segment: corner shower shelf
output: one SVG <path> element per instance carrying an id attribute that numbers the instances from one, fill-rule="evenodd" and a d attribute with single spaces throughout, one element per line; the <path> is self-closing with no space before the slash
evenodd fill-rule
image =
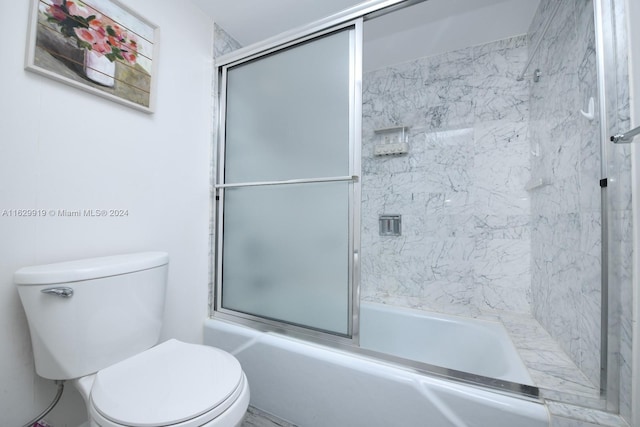
<path id="1" fill-rule="evenodd" d="M 536 178 L 538 179 L 531 179 L 525 186 L 525 190 L 527 191 L 531 191 L 550 184 L 548 181 L 541 178 Z"/>

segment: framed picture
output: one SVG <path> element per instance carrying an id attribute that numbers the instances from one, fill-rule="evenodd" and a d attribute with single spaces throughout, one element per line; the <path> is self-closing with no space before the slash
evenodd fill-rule
<path id="1" fill-rule="evenodd" d="M 29 31 L 25 68 L 32 71 L 131 107 L 150 113 L 154 112 L 157 55 L 159 32 L 158 27 L 115 0 L 31 0 Z"/>

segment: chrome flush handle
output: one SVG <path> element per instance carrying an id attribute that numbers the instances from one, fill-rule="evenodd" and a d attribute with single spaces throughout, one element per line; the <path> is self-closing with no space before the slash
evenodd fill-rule
<path id="1" fill-rule="evenodd" d="M 74 293 L 73 289 L 69 287 L 58 287 L 54 288 L 49 288 L 41 290 L 42 293 L 54 295 L 66 298 L 72 297 Z"/>

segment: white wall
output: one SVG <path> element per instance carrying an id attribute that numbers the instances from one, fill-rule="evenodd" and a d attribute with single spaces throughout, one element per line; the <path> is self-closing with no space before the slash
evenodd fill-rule
<path id="1" fill-rule="evenodd" d="M 149 115 L 23 70 L 29 0 L 13 3 L 10 13 L 0 14 L 0 37 L 4 40 L 0 75 L 0 215 L 3 209 L 128 209 L 130 216 L 123 218 L 21 218 L 0 216 L 0 425 L 19 426 L 43 409 L 53 396 L 56 387 L 35 375 L 26 319 L 12 280 L 13 271 L 23 266 L 86 257 L 147 250 L 166 250 L 171 257 L 165 325 L 162 338 L 174 337 L 191 342 L 201 342 L 202 322 L 207 315 L 209 183 L 209 171 L 212 118 L 212 99 L 211 94 L 213 22 L 190 2 L 177 2 L 169 0 L 123 0 L 126 5 L 161 27 L 156 114 Z M 50 417 L 56 427 L 77 425 L 84 418 L 82 402 L 70 385 L 62 403 Z"/>

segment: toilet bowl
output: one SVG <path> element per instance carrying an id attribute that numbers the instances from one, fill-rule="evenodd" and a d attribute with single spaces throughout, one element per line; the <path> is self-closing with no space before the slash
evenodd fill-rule
<path id="1" fill-rule="evenodd" d="M 137 355 L 95 373 L 72 381 L 86 401 L 91 426 L 113 427 L 132 426 L 210 427 L 236 426 L 241 423 L 249 403 L 249 387 L 245 376 L 237 360 L 227 352 L 211 347 L 184 343 L 176 340 L 170 340 Z"/>
<path id="2" fill-rule="evenodd" d="M 241 424 L 249 403 L 249 385 L 238 360 L 230 354 L 214 347 L 186 343 L 173 339 L 157 344 L 161 327 L 169 256 L 161 251 L 89 259 L 22 268 L 13 275 L 28 320 L 37 374 L 45 378 L 60 380 L 71 380 L 85 400 L 90 426 L 111 427 L 233 427 Z"/>

